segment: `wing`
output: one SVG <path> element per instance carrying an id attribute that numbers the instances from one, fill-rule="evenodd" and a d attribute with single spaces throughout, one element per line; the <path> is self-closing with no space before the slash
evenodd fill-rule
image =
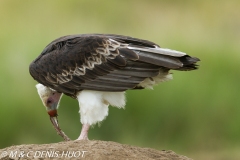
<path id="1" fill-rule="evenodd" d="M 141 88 L 137 85 L 149 77 L 154 77 L 158 75 L 160 71 L 164 70 L 167 73 L 169 69 L 186 70 L 197 69 L 195 64 L 198 60 L 197 58 L 193 58 L 181 52 L 161 48 L 153 42 L 119 35 L 108 35 L 96 34 L 90 35 L 86 34 L 84 35 L 74 35 L 62 37 L 51 42 L 42 52 L 37 59 L 30 64 L 30 73 L 35 80 L 42 84 L 65 94 L 75 97 L 78 92 L 85 89 L 89 90 L 108 91 L 124 91 L 128 89 Z"/>

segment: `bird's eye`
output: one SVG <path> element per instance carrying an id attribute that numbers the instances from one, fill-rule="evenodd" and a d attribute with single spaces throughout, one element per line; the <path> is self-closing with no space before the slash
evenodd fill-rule
<path id="1" fill-rule="evenodd" d="M 54 95 L 56 93 L 54 92 L 51 94 Z"/>

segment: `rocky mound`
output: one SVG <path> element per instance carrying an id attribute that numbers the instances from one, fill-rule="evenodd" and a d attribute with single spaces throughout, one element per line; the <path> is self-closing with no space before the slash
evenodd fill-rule
<path id="1" fill-rule="evenodd" d="M 67 159 L 71 160 L 73 159 L 104 160 L 116 160 L 120 159 L 129 160 L 172 160 L 190 160 L 190 158 L 177 154 L 172 151 L 167 151 L 163 150 L 161 151 L 149 148 L 142 148 L 118 143 L 114 142 L 100 141 L 93 140 L 89 141 L 72 141 L 64 142 L 49 144 L 44 144 L 38 145 L 40 144 L 21 145 L 11 146 L 0 150 L 0 160 L 26 159 L 30 160 L 32 159 L 36 159 L 40 160 L 45 159 Z"/>

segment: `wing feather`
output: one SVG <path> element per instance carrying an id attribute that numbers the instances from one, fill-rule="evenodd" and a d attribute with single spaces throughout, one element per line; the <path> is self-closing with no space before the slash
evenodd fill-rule
<path id="1" fill-rule="evenodd" d="M 72 97 L 76 97 L 77 92 L 86 89 L 90 90 L 109 91 L 123 91 L 130 89 L 141 88 L 139 84 L 148 78 L 155 77 L 159 74 L 160 70 L 167 73 L 169 69 L 184 70 L 189 70 L 196 69 L 198 58 L 191 57 L 182 52 L 161 48 L 156 44 L 149 41 L 120 35 L 102 34 L 85 34 L 81 35 L 72 35 L 61 37 L 51 42 L 35 60 L 30 65 L 30 73 L 35 80 L 42 84 Z"/>

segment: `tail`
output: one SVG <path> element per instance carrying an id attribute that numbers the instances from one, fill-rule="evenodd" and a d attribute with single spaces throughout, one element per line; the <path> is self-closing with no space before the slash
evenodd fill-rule
<path id="1" fill-rule="evenodd" d="M 198 65 L 196 64 L 199 60 L 200 62 L 200 59 L 195 57 L 191 57 L 187 55 L 182 57 L 181 57 L 178 59 L 182 62 L 183 66 L 179 68 L 178 68 L 174 70 L 187 71 L 198 69 Z"/>
<path id="2" fill-rule="evenodd" d="M 169 69 L 184 71 L 194 70 L 198 68 L 197 62 L 201 60 L 200 59 L 195 57 L 192 57 L 188 55 L 185 53 L 178 51 L 167 49 L 157 47 L 153 48 L 143 47 L 136 46 L 138 47 L 132 46 L 128 46 L 128 50 L 129 49 L 135 52 L 138 56 L 138 61 L 141 61 L 147 63 L 153 64 L 158 66 L 162 66 Z"/>

